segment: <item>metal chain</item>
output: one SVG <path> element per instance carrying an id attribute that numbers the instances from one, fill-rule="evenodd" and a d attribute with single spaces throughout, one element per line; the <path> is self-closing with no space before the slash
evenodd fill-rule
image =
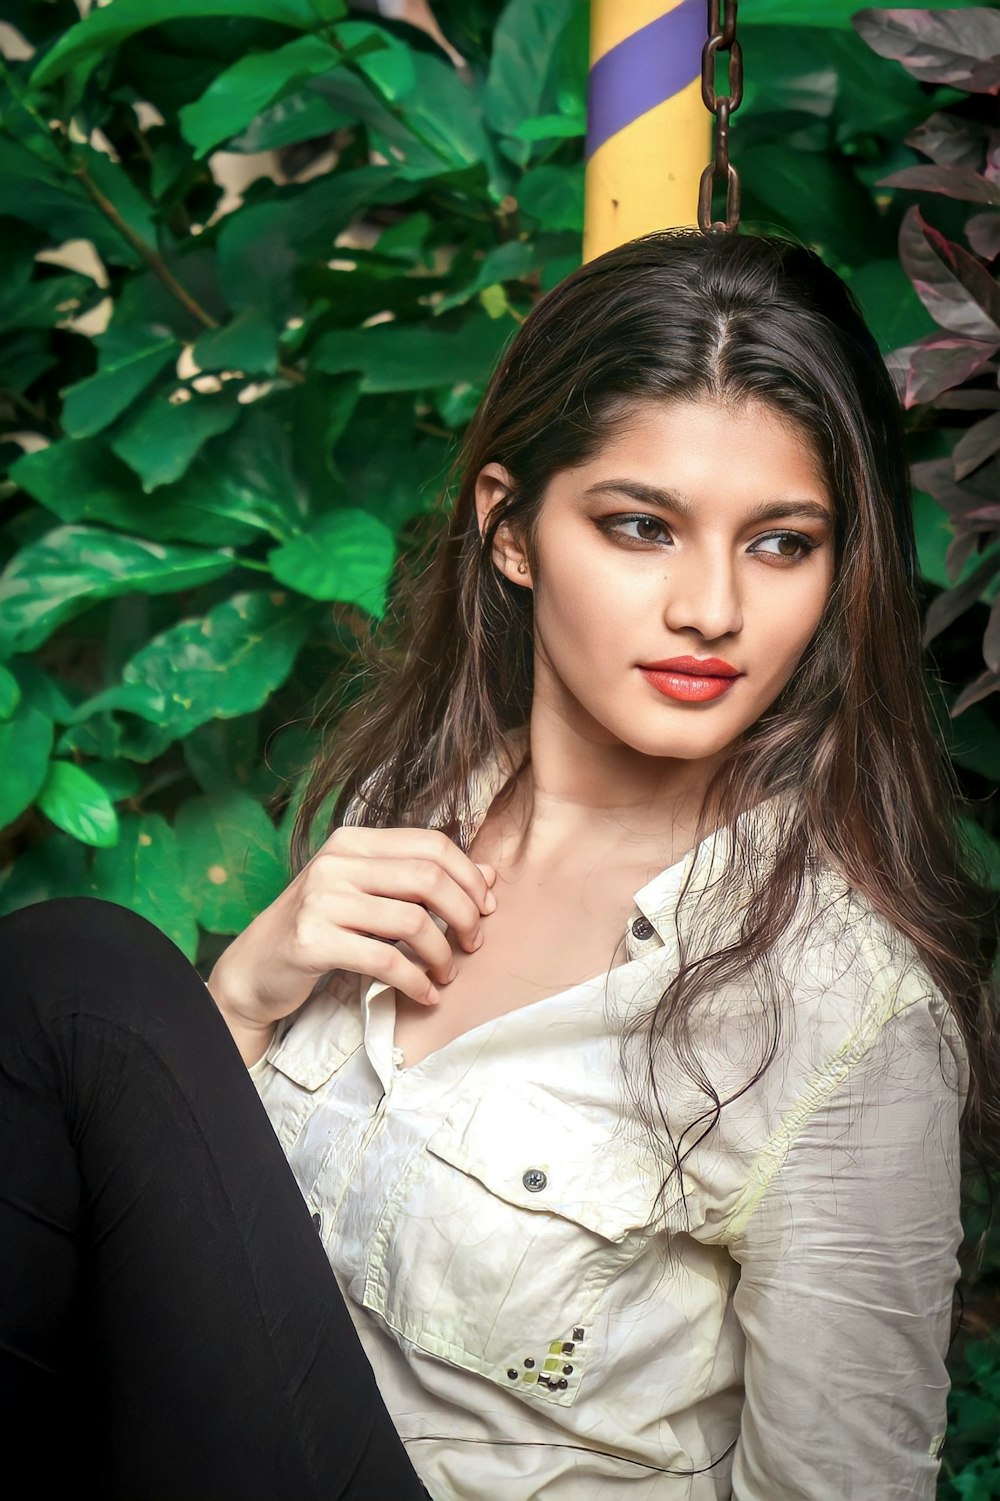
<path id="1" fill-rule="evenodd" d="M 740 218 L 740 180 L 736 169 L 729 159 L 729 121 L 743 99 L 743 67 L 741 46 L 736 37 L 738 0 L 708 0 L 708 35 L 702 54 L 702 96 L 706 107 L 715 117 L 715 141 L 714 158 L 704 170 L 699 183 L 698 223 L 701 230 L 738 231 Z M 726 217 L 724 221 L 711 221 L 714 182 L 722 177 L 726 182 Z M 728 54 L 727 93 L 717 96 L 715 86 L 716 57 L 719 52 Z"/>

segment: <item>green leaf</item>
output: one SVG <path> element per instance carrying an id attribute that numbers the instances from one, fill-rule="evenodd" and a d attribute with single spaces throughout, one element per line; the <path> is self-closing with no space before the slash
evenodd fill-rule
<path id="1" fill-rule="evenodd" d="M 238 933 L 281 893 L 289 878 L 276 830 L 261 805 L 243 791 L 231 790 L 215 796 L 193 799 L 182 805 L 174 822 L 186 879 L 199 924 L 208 931 L 224 934 Z"/>
<path id="2" fill-rule="evenodd" d="M 198 339 L 193 348 L 193 359 L 201 371 L 237 371 L 244 375 L 273 375 L 278 367 L 278 334 L 270 319 L 257 309 L 249 307 L 227 325 L 217 330 L 209 330 Z"/>
<path id="3" fill-rule="evenodd" d="M 46 779 L 36 799 L 39 808 L 53 823 L 84 844 L 105 848 L 115 845 L 119 837 L 118 818 L 113 805 L 104 788 L 84 770 L 70 762 L 53 760 L 49 765 Z"/>
<path id="4" fill-rule="evenodd" d="M 44 781 L 53 738 L 52 721 L 31 706 L 22 706 L 15 717 L 0 723 L 0 767 L 4 768 L 0 781 L 0 829 L 9 824 L 32 803 Z"/>
<path id="5" fill-rule="evenodd" d="M 869 326 L 875 335 L 884 354 L 914 342 L 938 327 L 919 299 L 898 258 L 872 259 L 857 267 L 850 268 L 849 285 L 859 300 Z"/>
<path id="6" fill-rule="evenodd" d="M 56 724 L 65 725 L 74 720 L 75 706 L 59 684 L 34 661 L 26 657 L 20 657 L 11 662 L 11 669 L 20 689 L 23 702 L 39 710 Z"/>
<path id="7" fill-rule="evenodd" d="M 160 390 L 133 412 L 118 429 L 111 442 L 111 450 L 135 471 L 147 492 L 181 478 L 200 449 L 211 437 L 227 431 L 240 417 L 240 407 L 234 393 L 223 391 L 212 395 L 188 394 L 187 400 L 173 400 L 166 390 Z"/>
<path id="8" fill-rule="evenodd" d="M 797 26 L 850 29 L 851 17 L 860 9 L 856 0 L 823 0 L 823 4 L 816 4 L 814 0 L 753 0 L 753 19 L 754 25 Z M 923 0 L 920 10 L 959 8 L 981 4 L 981 0 Z"/>
<path id="9" fill-rule="evenodd" d="M 97 600 L 115 597 L 129 592 L 160 593 L 189 588 L 222 576 L 233 567 L 233 558 L 217 553 L 164 545 L 86 527 L 62 526 L 20 550 L 0 576 L 0 653 L 34 650 L 61 624 Z"/>
<path id="10" fill-rule="evenodd" d="M 0 214 L 35 226 L 44 233 L 51 244 L 60 244 L 69 239 L 87 239 L 93 242 L 103 260 L 117 265 L 136 266 L 141 258 L 95 204 L 82 185 L 68 170 L 62 171 L 19 143 L 0 134 Z"/>
<path id="11" fill-rule="evenodd" d="M 414 91 L 417 81 L 417 75 L 414 49 L 379 25 L 354 19 L 343 22 L 334 28 L 338 43 L 348 52 L 356 66 L 389 103 L 398 104 Z"/>
<path id="12" fill-rule="evenodd" d="M 583 113 L 577 115 L 546 115 L 522 121 L 515 129 L 513 134 L 516 139 L 529 143 L 547 140 L 574 138 L 586 134 L 586 117 Z"/>
<path id="13" fill-rule="evenodd" d="M 369 166 L 324 175 L 309 183 L 276 190 L 264 201 L 248 203 L 224 218 L 218 237 L 218 271 L 228 306 L 234 310 L 253 308 L 283 324 L 295 304 L 294 280 L 303 262 L 332 258 L 336 237 L 351 223 L 361 209 L 377 201 L 396 179 L 395 167 Z"/>
<path id="14" fill-rule="evenodd" d="M 583 170 L 582 165 L 570 169 L 548 165 L 539 166 L 525 173 L 517 190 L 518 203 L 523 211 L 548 231 L 569 230 L 583 232 L 584 188 Z"/>
<path id="15" fill-rule="evenodd" d="M 40 838 L 19 856 L 0 887 L 0 913 L 7 914 L 36 903 L 54 898 L 90 895 L 90 880 L 85 847 L 67 836 L 54 831 Z"/>
<path id="16" fill-rule="evenodd" d="M 527 275 L 533 265 L 533 251 L 531 245 L 519 240 L 513 240 L 495 247 L 485 255 L 472 281 L 457 291 L 445 297 L 436 305 L 435 312 L 439 314 L 468 301 L 485 289 L 506 281 L 518 280 Z"/>
<path id="17" fill-rule="evenodd" d="M 268 562 L 277 580 L 312 598 L 356 603 L 373 615 L 381 616 L 385 610 L 386 592 L 395 557 L 395 544 L 392 532 L 380 521 L 366 511 L 347 509 L 328 515 L 310 531 L 269 553 Z"/>
<path id="18" fill-rule="evenodd" d="M 0 720 L 9 720 L 21 701 L 21 688 L 17 679 L 7 668 L 0 666 Z"/>
<path id="19" fill-rule="evenodd" d="M 1000 843 L 987 832 L 980 824 L 970 817 L 964 816 L 959 821 L 962 834 L 969 848 L 982 865 L 988 884 L 994 889 L 1000 889 Z"/>
<path id="20" fill-rule="evenodd" d="M 177 483 L 159 487 L 152 498 L 144 492 L 134 472 L 106 448 L 104 440 L 63 440 L 19 459 L 10 469 L 10 476 L 41 504 L 67 523 L 98 521 L 161 541 L 187 541 L 212 545 L 241 545 L 263 530 L 282 541 L 299 530 L 307 499 L 295 489 L 294 455 L 280 402 L 260 400 L 245 408 L 240 423 L 221 440 L 210 441 Z"/>
<path id="21" fill-rule="evenodd" d="M 122 760 L 98 760 L 90 763 L 86 768 L 87 773 L 104 791 L 113 804 L 134 797 L 141 791 L 142 779 L 135 766 Z"/>
<path id="22" fill-rule="evenodd" d="M 161 338 L 141 349 L 132 351 L 102 367 L 96 374 L 65 389 L 62 394 L 64 399 L 62 425 L 68 435 L 75 438 L 88 437 L 100 431 L 120 416 L 169 364 L 175 364 L 182 347 L 179 341 L 172 338 Z"/>
<path id="23" fill-rule="evenodd" d="M 254 18 L 308 32 L 344 15 L 344 0 L 115 0 L 114 5 L 94 9 L 78 24 L 67 31 L 34 70 L 31 81 L 35 88 L 45 87 L 79 64 L 91 67 L 111 50 L 135 34 L 157 24 L 217 17 Z"/>
<path id="24" fill-rule="evenodd" d="M 785 144 L 760 144 L 746 156 L 741 172 L 744 188 L 779 215 L 785 223 L 798 228 L 808 241 L 849 264 L 860 263 L 874 256 L 891 256 L 894 251 L 894 236 L 887 224 L 879 218 L 869 193 L 844 162 L 822 152 L 800 150 Z"/>
<path id="25" fill-rule="evenodd" d="M 38 280 L 31 280 L 32 262 L 27 258 L 20 264 L 9 268 L 0 289 L 0 334 L 19 328 L 50 328 L 61 320 L 80 313 L 103 293 L 89 276 L 78 274 L 48 276 Z"/>
<path id="26" fill-rule="evenodd" d="M 495 28 L 488 80 L 484 96 L 484 113 L 489 124 L 501 135 L 517 137 L 519 127 L 542 111 L 549 71 L 563 31 L 571 19 L 575 0 L 509 0 Z M 523 163 L 528 159 L 528 149 L 515 149 L 515 158 Z"/>
<path id="27" fill-rule="evenodd" d="M 344 55 L 325 40 L 313 35 L 304 35 L 273 51 L 253 53 L 243 57 L 216 77 L 206 91 L 196 102 L 180 109 L 181 132 L 194 148 L 197 155 L 202 156 L 243 129 L 263 110 L 316 74 L 329 71 L 343 63 Z"/>
<path id="28" fill-rule="evenodd" d="M 477 89 L 462 80 L 453 65 L 425 52 L 413 51 L 412 60 L 416 73 L 416 85 L 401 107 L 382 102 L 365 82 L 345 69 L 313 79 L 309 87 L 350 120 L 366 125 L 372 147 L 391 160 L 396 175 L 415 181 L 481 166 L 484 187 L 488 181 L 492 196 L 498 202 L 509 186 L 500 176 L 495 150 L 485 130 Z"/>
<path id="29" fill-rule="evenodd" d="M 384 323 L 366 329 L 337 331 L 322 336 L 311 353 L 311 367 L 331 373 L 361 371 L 361 391 L 370 393 L 411 390 L 429 390 L 461 383 L 476 384 L 486 378 L 507 339 L 515 332 L 512 321 L 498 322 L 477 311 L 455 327 Z"/>
<path id="30" fill-rule="evenodd" d="M 121 686 L 91 701 L 90 710 L 121 706 L 150 720 L 175 739 L 215 717 L 231 718 L 258 708 L 287 677 L 311 625 L 311 610 L 289 602 L 285 596 L 253 591 L 235 596 L 212 609 L 205 617 L 182 621 L 149 641 L 125 666 Z"/>
<path id="31" fill-rule="evenodd" d="M 166 933 L 190 959 L 194 959 L 197 947 L 197 929 L 175 835 L 165 820 L 155 814 L 122 816 L 118 844 L 112 848 L 97 850 L 91 872 L 90 894 L 115 902 L 142 915 Z"/>

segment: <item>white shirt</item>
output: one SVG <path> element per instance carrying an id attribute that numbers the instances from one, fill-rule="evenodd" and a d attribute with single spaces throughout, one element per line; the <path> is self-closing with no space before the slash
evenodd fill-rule
<path id="1" fill-rule="evenodd" d="M 673 908 L 690 867 L 701 890 L 729 846 L 721 829 L 637 892 L 622 966 L 468 1031 L 407 1070 L 393 1051 L 394 991 L 368 978 L 340 971 L 281 1030 L 252 1074 L 319 1230 L 387 1406 L 433 1501 L 930 1501 L 935 1491 L 949 1382 L 944 1363 L 960 1239 L 958 1120 L 968 1081 L 964 1050 L 947 1006 L 909 944 L 830 872 L 819 870 L 771 966 L 788 989 L 779 1052 L 761 1080 L 723 1109 L 720 1122 L 685 1158 L 686 1207 L 674 1175 L 662 1205 L 656 1199 L 666 1171 L 625 1088 L 619 1040 L 625 1018 L 654 1004 L 677 966 Z M 760 1001 L 749 984 L 717 993 L 700 1013 L 697 1047 L 723 1100 L 752 1073 L 760 1055 Z M 660 1081 L 675 1136 L 704 1109 L 705 1099 L 676 1065 Z M 480 779 L 473 826 L 481 822 L 505 774 L 493 768 Z M 774 800 L 745 814 L 766 849 Z"/>

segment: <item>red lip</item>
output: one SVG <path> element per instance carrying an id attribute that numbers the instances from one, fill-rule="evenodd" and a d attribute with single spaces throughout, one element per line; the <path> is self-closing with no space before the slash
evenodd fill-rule
<path id="1" fill-rule="evenodd" d="M 740 671 L 721 659 L 710 657 L 699 659 L 688 655 L 641 665 L 643 669 L 658 671 L 669 671 L 688 674 L 699 677 L 715 677 L 734 678 L 742 675 Z"/>

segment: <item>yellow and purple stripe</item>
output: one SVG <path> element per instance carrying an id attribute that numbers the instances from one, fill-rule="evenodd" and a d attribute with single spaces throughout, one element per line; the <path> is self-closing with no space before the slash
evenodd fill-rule
<path id="1" fill-rule="evenodd" d="M 704 0 L 592 0 L 584 252 L 585 260 L 652 229 L 696 223 L 698 182 L 711 152 L 711 116 L 704 106 L 700 87 L 701 55 L 706 36 L 707 8 Z"/>

